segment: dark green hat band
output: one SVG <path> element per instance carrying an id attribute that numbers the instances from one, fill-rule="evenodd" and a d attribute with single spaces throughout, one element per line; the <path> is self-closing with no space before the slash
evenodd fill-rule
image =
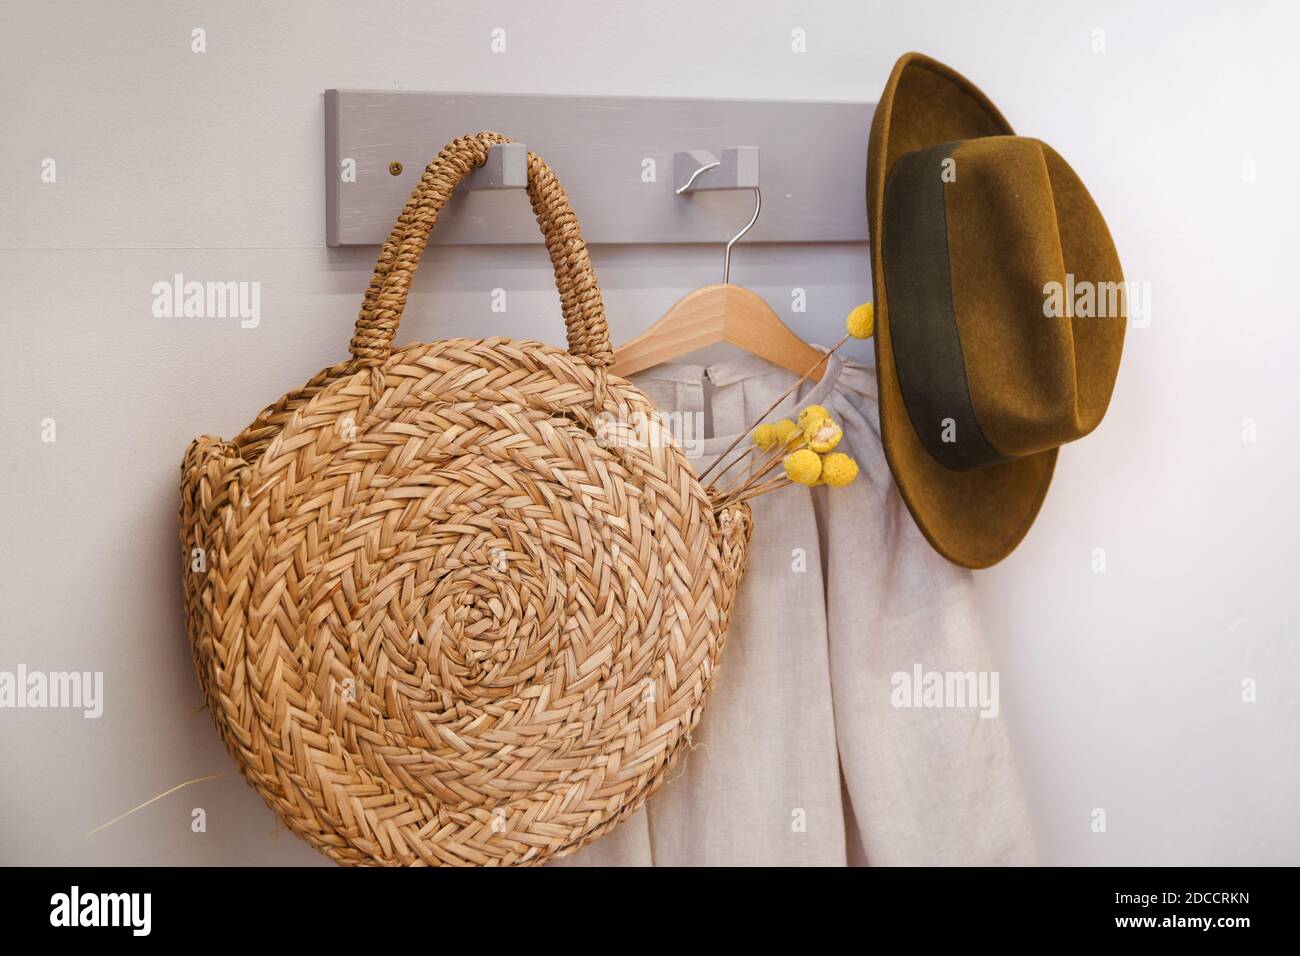
<path id="1" fill-rule="evenodd" d="M 915 431 L 930 454 L 943 465 L 954 470 L 977 469 L 1012 460 L 991 445 L 976 419 L 953 303 L 943 173 L 944 163 L 960 145 L 960 141 L 945 143 L 907 154 L 895 162 L 885 186 L 882 249 L 888 312 L 888 330 L 901 393 Z"/>

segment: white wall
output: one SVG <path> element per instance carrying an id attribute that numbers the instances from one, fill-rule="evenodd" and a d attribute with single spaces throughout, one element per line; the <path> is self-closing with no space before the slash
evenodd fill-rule
<path id="1" fill-rule="evenodd" d="M 1297 232 L 1296 9 L 1293 4 L 919 3 L 310 3 L 232 2 L 5 3 L 0 13 L 0 324 L 7 367 L 1 407 L 0 668 L 104 670 L 108 708 L 98 721 L 65 711 L 0 710 L 0 863 L 324 862 L 287 833 L 239 778 L 230 775 L 166 797 L 90 838 L 83 833 L 182 781 L 231 768 L 200 700 L 183 636 L 175 542 L 178 464 L 187 442 L 198 433 L 234 434 L 266 402 L 342 356 L 374 251 L 323 248 L 322 91 L 328 87 L 875 100 L 897 55 L 916 48 L 952 64 L 986 89 L 1020 131 L 1050 140 L 1083 176 L 1108 218 L 1129 278 L 1152 285 L 1153 323 L 1131 331 L 1110 414 L 1096 434 L 1062 453 L 1052 493 L 1027 542 L 1001 566 L 976 577 L 1045 863 L 1300 863 L 1300 658 L 1296 644 L 1297 442 Z M 409 339 L 496 333 L 561 339 L 547 262 L 537 248 L 451 249 L 421 275 L 405 334 Z M 732 276 L 780 304 L 794 285 L 809 289 L 811 311 L 790 321 L 808 339 L 833 339 L 849 306 L 871 297 L 865 246 L 740 247 Z M 715 276 L 713 248 L 601 248 L 593 251 L 618 339 L 639 332 L 685 291 Z M 262 326 L 158 320 L 150 316 L 151 284 L 174 275 L 262 282 Z M 491 314 L 485 294 L 510 269 L 511 317 Z M 489 29 L 508 29 L 508 54 L 489 53 Z M 190 53 L 190 29 L 207 29 L 208 53 Z M 191 808 L 207 809 L 208 833 L 190 833 Z M 808 53 L 790 53 L 792 28 L 807 29 Z M 57 159 L 57 184 L 40 183 L 42 158 Z M 1107 810 L 1107 833 L 1090 832 L 1092 809 Z M 1258 681 L 1258 702 L 1242 703 L 1242 679 Z M 41 442 L 41 422 L 56 419 L 57 443 Z M 1092 572 L 1094 548 L 1105 548 L 1106 573 Z M 1105 30 L 1106 53 L 1091 52 L 1095 29 Z M 1256 422 L 1257 441 L 1242 442 L 1245 418 Z"/>

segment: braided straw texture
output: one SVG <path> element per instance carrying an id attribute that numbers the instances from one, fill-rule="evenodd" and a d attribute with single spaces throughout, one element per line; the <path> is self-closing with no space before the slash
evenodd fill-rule
<path id="1" fill-rule="evenodd" d="M 571 353 L 534 342 L 490 338 L 391 347 L 419 251 L 456 180 L 482 161 L 495 133 L 451 143 L 430 165 L 384 248 L 357 324 L 352 360 L 327 369 L 268 408 L 232 443 L 205 435 L 191 444 L 182 464 L 181 532 L 188 631 L 202 689 L 221 736 L 246 778 L 289 827 L 338 863 L 354 865 L 529 865 L 578 849 L 633 813 L 663 783 L 696 725 L 715 676 L 752 529 L 746 505 L 715 507 L 641 392 L 603 369 L 610 348 L 598 291 L 562 190 L 540 160 L 530 156 L 530 191 L 561 288 Z"/>

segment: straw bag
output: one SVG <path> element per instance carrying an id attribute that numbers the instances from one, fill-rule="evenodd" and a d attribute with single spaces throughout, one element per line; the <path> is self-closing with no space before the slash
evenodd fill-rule
<path id="1" fill-rule="evenodd" d="M 269 406 L 232 442 L 204 436 L 191 443 L 182 466 L 181 530 L 188 629 L 201 686 L 222 738 L 246 778 L 293 831 L 342 864 L 528 864 L 576 850 L 633 813 L 660 785 L 690 739 L 715 675 L 752 525 L 746 505 L 716 507 L 638 389 L 605 371 L 612 354 L 600 294 L 569 200 L 544 161 L 530 152 L 528 194 L 551 256 L 567 329 L 569 353 L 530 340 L 450 340 L 393 348 L 393 340 L 428 233 L 457 183 L 507 138 L 484 132 L 452 142 L 428 166 L 382 249 L 351 342 L 351 356 Z"/>

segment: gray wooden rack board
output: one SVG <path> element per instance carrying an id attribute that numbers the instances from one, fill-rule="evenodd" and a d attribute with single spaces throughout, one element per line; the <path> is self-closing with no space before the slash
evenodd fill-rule
<path id="1" fill-rule="evenodd" d="M 674 155 L 698 149 L 720 155 L 726 147 L 758 146 L 763 212 L 743 242 L 866 242 L 865 159 L 874 104 L 866 103 L 329 90 L 325 92 L 327 242 L 330 246 L 376 245 L 382 242 L 426 165 L 445 143 L 467 133 L 488 130 L 505 134 L 543 156 L 563 183 L 589 243 L 723 243 L 748 221 L 754 207 L 750 192 L 709 188 L 706 172 L 689 195 L 674 194 Z M 539 239 L 527 200 L 509 183 L 485 182 L 460 192 L 441 218 L 430 241 L 450 245 L 533 243 Z M 393 163 L 401 163 L 400 175 L 389 173 Z"/>

